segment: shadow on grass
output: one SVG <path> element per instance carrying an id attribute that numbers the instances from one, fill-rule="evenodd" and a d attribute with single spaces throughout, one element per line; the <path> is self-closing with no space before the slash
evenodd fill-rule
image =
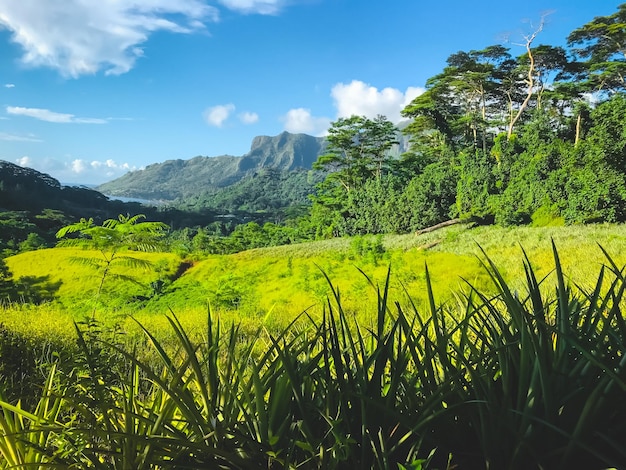
<path id="1" fill-rule="evenodd" d="M 62 281 L 51 282 L 49 274 L 45 276 L 25 276 L 20 278 L 15 281 L 13 287 L 7 297 L 10 302 L 39 304 L 54 300 L 62 284 Z"/>

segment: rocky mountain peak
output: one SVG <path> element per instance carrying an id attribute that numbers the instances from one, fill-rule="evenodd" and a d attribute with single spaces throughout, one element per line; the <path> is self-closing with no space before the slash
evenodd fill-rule
<path id="1" fill-rule="evenodd" d="M 99 186 L 98 190 L 110 195 L 154 199 L 167 199 L 171 200 L 201 191 L 206 191 L 224 187 L 235 183 L 247 176 L 268 168 L 283 171 L 292 171 L 298 169 L 311 169 L 313 164 L 325 149 L 325 139 L 303 134 L 293 134 L 284 132 L 276 136 L 257 136 L 252 140 L 250 152 L 242 156 L 198 157 L 187 160 L 174 160 L 151 165 L 142 170 L 131 172 L 113 181 Z"/>

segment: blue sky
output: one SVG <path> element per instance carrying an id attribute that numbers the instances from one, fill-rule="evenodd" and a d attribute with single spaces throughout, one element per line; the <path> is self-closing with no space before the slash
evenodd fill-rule
<path id="1" fill-rule="evenodd" d="M 533 44 L 564 45 L 568 33 L 597 16 L 613 14 L 620 2 L 605 0 L 526 0 L 522 2 L 447 0 L 21 0 L 1 0 L 0 5 L 0 158 L 48 173 L 64 183 L 95 184 L 115 179 L 128 171 L 170 159 L 188 159 L 198 155 L 244 155 L 255 135 L 275 135 L 285 130 L 323 136 L 330 122 L 342 116 L 383 114 L 397 122 L 401 108 L 422 91 L 426 80 L 443 69 L 447 57 L 454 52 L 480 49 L 493 44 L 507 44 L 515 56 L 523 53 L 524 36 L 532 33 L 545 13 L 545 27 Z"/>

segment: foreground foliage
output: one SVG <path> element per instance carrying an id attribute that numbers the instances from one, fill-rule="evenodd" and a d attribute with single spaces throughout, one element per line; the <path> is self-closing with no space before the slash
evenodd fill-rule
<path id="1" fill-rule="evenodd" d="M 129 268 L 141 268 L 146 270 L 152 268 L 152 264 L 148 260 L 133 255 L 131 250 L 147 252 L 156 251 L 158 239 L 163 236 L 169 227 L 161 222 L 138 222 L 146 216 L 141 214 L 133 216 L 119 215 L 117 219 L 109 219 L 97 226 L 92 219 L 87 220 L 83 218 L 79 222 L 62 227 L 56 234 L 57 238 L 63 238 L 72 234 L 79 234 L 77 238 L 65 238 L 59 242 L 59 246 L 79 247 L 86 250 L 98 251 L 98 256 L 82 256 L 73 258 L 72 262 L 87 266 L 98 272 L 99 278 L 96 294 L 96 301 L 100 297 L 106 280 L 129 281 L 142 285 L 137 279 L 127 274 Z M 124 271 L 115 270 L 119 265 Z"/>
<path id="2" fill-rule="evenodd" d="M 341 293 L 334 287 L 321 322 L 305 314 L 277 335 L 261 331 L 253 337 L 242 335 L 238 325 L 225 326 L 210 314 L 205 338 L 199 339 L 184 329 L 174 314 L 168 318 L 178 348 L 169 348 L 144 329 L 149 355 L 140 345 L 130 348 L 120 346 L 116 336 L 99 331 L 97 324 L 77 329 L 79 350 L 72 363 L 58 363 L 51 368 L 39 402 L 31 412 L 17 402 L 0 401 L 0 447 L 2 468 L 46 467 L 121 468 L 393 468 L 557 468 L 617 468 L 626 462 L 624 435 L 626 419 L 626 324 L 621 309 L 626 282 L 623 271 L 608 257 L 592 290 L 569 286 L 555 249 L 555 270 L 549 279 L 540 280 L 525 256 L 525 293 L 513 291 L 489 258 L 483 263 L 498 293 L 490 296 L 470 286 L 468 294 L 459 294 L 456 304 L 437 306 L 426 276 L 430 307 L 426 314 L 389 300 L 389 276 L 378 292 L 377 313 L 370 324 L 357 323 L 342 307 Z"/>

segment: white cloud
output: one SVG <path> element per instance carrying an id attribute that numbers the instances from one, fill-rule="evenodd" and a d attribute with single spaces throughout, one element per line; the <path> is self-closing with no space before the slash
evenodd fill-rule
<path id="1" fill-rule="evenodd" d="M 402 104 L 403 108 L 410 104 L 414 99 L 422 94 L 426 91 L 426 89 L 422 87 L 408 87 L 406 91 L 405 92 L 405 100 Z"/>
<path id="2" fill-rule="evenodd" d="M 398 124 L 402 119 L 400 111 L 416 97 L 425 91 L 423 88 L 415 87 L 410 87 L 404 92 L 397 89 L 388 87 L 380 90 L 361 81 L 353 80 L 350 84 L 338 83 L 332 88 L 331 92 L 337 111 L 337 117 L 349 117 L 353 115 L 363 115 L 370 118 L 373 118 L 380 114 L 385 116 L 391 121 Z"/>
<path id="3" fill-rule="evenodd" d="M 91 167 L 95 169 L 102 169 L 106 171 L 113 171 L 118 170 L 129 171 L 131 168 L 128 163 L 123 163 L 119 164 L 110 158 L 105 161 L 92 161 L 90 164 Z"/>
<path id="4" fill-rule="evenodd" d="M 253 112 L 244 112 L 238 115 L 241 122 L 245 124 L 253 124 L 257 122 L 258 122 L 259 118 L 258 114 Z"/>
<path id="5" fill-rule="evenodd" d="M 6 88 L 13 88 L 16 86 L 14 85 L 16 84 L 8 83 L 3 86 Z"/>
<path id="6" fill-rule="evenodd" d="M 3 0 L 0 4 L 0 26 L 9 30 L 13 41 L 25 50 L 21 59 L 24 64 L 35 67 L 49 67 L 58 70 L 63 76 L 76 77 L 104 70 L 106 74 L 121 74 L 129 71 L 143 54 L 141 46 L 153 32 L 162 31 L 177 33 L 191 33 L 203 29 L 206 22 L 218 20 L 218 10 L 202 0 L 55 0 Z"/>
<path id="7" fill-rule="evenodd" d="M 94 160 L 90 161 L 79 158 L 76 158 L 71 161 L 62 163 L 62 167 L 60 169 L 57 161 L 48 161 L 47 166 L 57 168 L 53 172 L 54 177 L 63 183 L 78 183 L 76 182 L 98 184 L 113 180 L 131 171 L 137 170 L 139 168 L 128 163 L 119 163 L 113 160 Z"/>
<path id="8" fill-rule="evenodd" d="M 127 163 L 118 163 L 111 159 L 109 159 L 102 161 L 95 160 L 90 162 L 82 159 L 74 159 L 67 165 L 73 173 L 80 175 L 92 171 L 96 171 L 107 176 L 112 176 L 132 170 L 136 168 Z"/>
<path id="9" fill-rule="evenodd" d="M 219 0 L 219 3 L 232 10 L 238 11 L 245 14 L 263 14 L 270 15 L 277 14 L 287 2 L 284 0 Z"/>
<path id="10" fill-rule="evenodd" d="M 94 118 L 85 118 L 77 117 L 72 114 L 54 112 L 47 109 L 37 108 L 31 108 L 8 106 L 7 105 L 6 110 L 8 114 L 26 116 L 44 121 L 56 123 L 74 123 L 97 124 L 104 124 L 108 122 L 106 119 Z"/>
<path id="11" fill-rule="evenodd" d="M 42 142 L 42 140 L 35 137 L 31 135 L 26 136 L 8 133 L 0 132 L 0 140 L 4 141 L 23 142 Z"/>
<path id="12" fill-rule="evenodd" d="M 31 158 L 28 156 L 24 156 L 16 160 L 16 162 L 19 166 L 26 167 L 30 167 L 32 163 Z"/>
<path id="13" fill-rule="evenodd" d="M 72 172 L 78 174 L 84 173 L 87 169 L 88 168 L 87 163 L 83 160 L 79 159 L 75 159 L 77 160 L 73 160 L 70 164 L 70 167 Z"/>
<path id="14" fill-rule="evenodd" d="M 90 181 L 99 180 L 100 182 L 107 181 L 117 178 L 130 171 L 137 170 L 137 167 L 129 164 L 130 163 L 119 163 L 114 160 L 110 159 L 102 161 L 96 160 L 88 161 L 80 159 L 74 159 L 69 166 L 74 174 Z"/>
<path id="15" fill-rule="evenodd" d="M 425 88 L 417 87 L 409 87 L 403 92 L 397 89 L 388 87 L 381 90 L 354 79 L 350 84 L 338 83 L 332 87 L 331 93 L 337 113 L 336 118 L 349 117 L 353 115 L 365 116 L 373 119 L 378 115 L 384 115 L 392 122 L 396 124 L 403 120 L 400 112 L 415 98 L 424 92 Z M 294 108 L 281 117 L 286 131 L 294 133 L 305 133 L 324 137 L 331 123 L 331 118 L 313 116 L 310 110 L 305 108 Z"/>
<path id="16" fill-rule="evenodd" d="M 49 174 L 62 183 L 69 184 L 100 184 L 117 178 L 130 171 L 138 170 L 139 168 L 128 163 L 119 163 L 111 159 L 101 161 L 97 160 L 91 161 L 79 158 L 73 158 L 68 155 L 67 160 L 51 158 L 36 159 L 29 156 L 24 156 L 15 161 L 19 165 L 35 169 L 41 172 Z"/>
<path id="17" fill-rule="evenodd" d="M 330 119 L 323 117 L 314 117 L 309 109 L 301 108 L 296 108 L 288 111 L 282 118 L 285 130 L 292 133 L 305 133 L 319 136 L 325 134 L 330 124 Z"/>
<path id="18" fill-rule="evenodd" d="M 222 127 L 223 124 L 230 116 L 236 109 L 234 104 L 230 103 L 229 104 L 213 106 L 206 109 L 203 114 L 205 120 L 209 125 L 217 127 Z"/>

